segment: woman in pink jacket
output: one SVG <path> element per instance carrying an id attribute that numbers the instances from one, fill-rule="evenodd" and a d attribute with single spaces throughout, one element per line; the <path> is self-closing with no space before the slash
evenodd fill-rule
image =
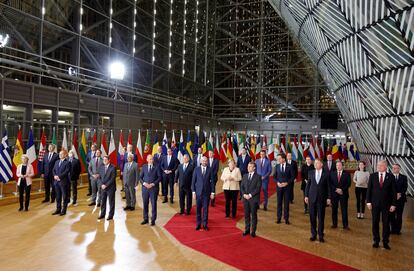
<path id="1" fill-rule="evenodd" d="M 23 211 L 23 198 L 24 192 L 26 193 L 25 202 L 25 211 L 29 211 L 28 210 L 30 199 L 30 195 L 32 180 L 33 175 L 34 177 L 34 170 L 31 164 L 27 164 L 29 160 L 27 155 L 22 155 L 22 164 L 18 165 L 16 172 L 16 174 L 18 178 L 17 184 L 19 188 L 19 200 L 20 206 L 19 211 Z"/>

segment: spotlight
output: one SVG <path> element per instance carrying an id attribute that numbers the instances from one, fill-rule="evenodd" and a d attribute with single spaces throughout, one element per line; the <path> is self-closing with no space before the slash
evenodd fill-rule
<path id="1" fill-rule="evenodd" d="M 9 35 L 7 34 L 0 34 L 0 48 L 2 48 L 6 46 L 9 40 Z"/>
<path id="2" fill-rule="evenodd" d="M 125 71 L 125 67 L 123 63 L 119 62 L 113 62 L 109 67 L 110 77 L 111 79 L 122 80 L 124 79 Z"/>

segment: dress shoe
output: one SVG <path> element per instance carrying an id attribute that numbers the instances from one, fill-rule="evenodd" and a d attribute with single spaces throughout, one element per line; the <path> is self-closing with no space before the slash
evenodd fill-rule
<path id="1" fill-rule="evenodd" d="M 55 201 L 55 199 L 53 199 L 49 202 L 52 203 L 56 202 Z"/>
<path id="2" fill-rule="evenodd" d="M 250 231 L 244 231 L 246 232 L 243 232 L 242 236 L 243 234 L 243 236 L 250 235 Z"/>
<path id="3" fill-rule="evenodd" d="M 324 238 L 319 238 L 319 242 L 322 243 L 326 242 L 325 241 Z"/>
<path id="4" fill-rule="evenodd" d="M 53 214 L 52 212 L 52 215 L 60 215 L 61 211 L 60 210 L 56 210 Z"/>
<path id="5" fill-rule="evenodd" d="M 185 215 L 190 215 L 190 211 L 189 211 L 185 213 L 187 214 Z"/>
<path id="6" fill-rule="evenodd" d="M 62 212 L 58 215 L 62 216 L 66 215 L 66 212 Z"/>
<path id="7" fill-rule="evenodd" d="M 143 220 L 141 223 L 141 225 L 143 225 L 148 224 L 148 220 Z"/>
<path id="8" fill-rule="evenodd" d="M 172 199 L 170 199 L 170 203 L 173 204 L 174 202 L 174 200 Z"/>
<path id="9" fill-rule="evenodd" d="M 290 222 L 289 221 L 285 221 L 285 224 L 290 225 Z"/>
<path id="10" fill-rule="evenodd" d="M 333 229 L 337 228 L 337 225 L 332 225 L 331 228 Z"/>
<path id="11" fill-rule="evenodd" d="M 18 211 L 22 211 L 23 209 L 21 206 L 18 210 Z"/>
<path id="12" fill-rule="evenodd" d="M 281 224 L 281 221 L 279 220 L 276 221 L 277 224 Z"/>
<path id="13" fill-rule="evenodd" d="M 343 227 L 343 230 L 350 231 L 350 229 L 347 225 L 346 227 Z"/>
<path id="14" fill-rule="evenodd" d="M 89 193 L 85 196 L 91 196 L 93 194 Z"/>
<path id="15" fill-rule="evenodd" d="M 251 235 L 252 238 L 255 238 L 256 237 L 256 233 L 254 232 L 252 232 Z"/>
<path id="16" fill-rule="evenodd" d="M 375 242 L 374 242 L 372 246 L 374 248 L 379 248 L 379 243 Z"/>
<path id="17" fill-rule="evenodd" d="M 122 209 L 125 211 L 130 210 L 131 207 L 127 206 Z"/>
<path id="18" fill-rule="evenodd" d="M 180 215 L 184 215 L 184 211 L 182 209 L 179 213 Z"/>
<path id="19" fill-rule="evenodd" d="M 264 206 L 263 210 L 265 211 L 269 210 L 267 208 L 267 206 Z"/>
<path id="20" fill-rule="evenodd" d="M 101 207 L 101 204 L 99 203 L 98 202 L 97 207 Z"/>
<path id="21" fill-rule="evenodd" d="M 131 208 L 128 210 L 133 211 L 135 210 L 135 207 L 129 207 Z"/>
<path id="22" fill-rule="evenodd" d="M 24 208 L 26 209 L 23 211 L 27 212 L 28 210 L 28 208 Z"/>
<path id="23" fill-rule="evenodd" d="M 155 226 L 155 221 L 152 221 L 150 225 L 153 226 Z"/>
<path id="24" fill-rule="evenodd" d="M 206 231 L 210 231 L 209 230 L 208 226 L 204 226 L 204 230 Z"/>
<path id="25" fill-rule="evenodd" d="M 122 196 L 122 199 L 126 199 L 126 197 L 124 196 Z"/>
<path id="26" fill-rule="evenodd" d="M 77 202 L 75 201 L 73 201 L 72 204 L 73 206 L 77 206 Z"/>
<path id="27" fill-rule="evenodd" d="M 89 206 L 93 206 L 97 205 L 93 202 L 89 204 L 87 205 Z"/>
<path id="28" fill-rule="evenodd" d="M 384 249 L 389 250 L 391 250 L 391 247 L 386 243 L 384 244 L 383 245 Z"/>
<path id="29" fill-rule="evenodd" d="M 163 198 L 165 199 L 161 202 L 163 203 L 167 203 L 168 202 L 167 198 Z"/>
<path id="30" fill-rule="evenodd" d="M 194 229 L 197 231 L 199 231 L 201 227 L 199 226 L 198 226 Z"/>
<path id="31" fill-rule="evenodd" d="M 313 242 L 314 241 L 316 240 L 316 237 L 310 237 L 310 239 L 309 240 Z"/>
<path id="32" fill-rule="evenodd" d="M 98 217 L 98 220 L 104 219 L 105 217 L 106 216 L 102 216 L 102 215 Z"/>
<path id="33" fill-rule="evenodd" d="M 43 203 L 49 202 L 49 199 L 46 199 L 41 202 Z"/>
<path id="34" fill-rule="evenodd" d="M 106 220 L 108 221 L 113 220 L 113 217 L 108 217 Z"/>

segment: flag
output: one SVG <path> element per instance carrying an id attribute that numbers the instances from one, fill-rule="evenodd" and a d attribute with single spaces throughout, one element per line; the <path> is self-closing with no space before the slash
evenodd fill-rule
<path id="1" fill-rule="evenodd" d="M 236 134 L 234 134 L 233 137 L 233 156 L 234 160 L 238 161 L 237 160 L 239 152 L 239 148 Z"/>
<path id="2" fill-rule="evenodd" d="M 185 153 L 185 150 L 183 136 L 183 131 L 181 130 L 180 134 L 180 138 L 178 154 L 178 159 L 180 162 L 181 163 L 183 162 L 183 158 Z"/>
<path id="3" fill-rule="evenodd" d="M 339 160 L 342 160 L 342 145 L 341 141 L 338 148 Z"/>
<path id="4" fill-rule="evenodd" d="M 193 151 L 193 155 L 194 157 L 197 153 L 198 155 L 198 150 L 200 146 L 199 141 L 199 137 L 197 133 L 197 131 L 195 131 L 194 142 Z"/>
<path id="5" fill-rule="evenodd" d="M 208 151 L 213 151 L 214 153 L 214 144 L 211 130 L 210 132 L 209 139 L 208 141 L 207 148 Z"/>
<path id="6" fill-rule="evenodd" d="M 3 183 L 7 183 L 13 176 L 12 166 L 12 162 L 10 154 L 10 150 L 8 142 L 7 130 L 5 126 L 0 148 L 0 181 Z"/>
<path id="7" fill-rule="evenodd" d="M 264 135 L 263 140 L 262 147 L 261 145 L 261 150 L 263 150 L 267 151 L 267 146 L 268 148 L 267 143 L 267 137 L 268 136 Z"/>
<path id="8" fill-rule="evenodd" d="M 318 137 L 315 136 L 315 158 L 321 158 L 320 149 L 318 145 Z"/>
<path id="9" fill-rule="evenodd" d="M 286 144 L 286 148 L 287 150 L 286 154 L 289 153 L 293 154 L 292 153 L 292 148 L 290 135 L 288 135 Z"/>
<path id="10" fill-rule="evenodd" d="M 87 143 L 84 130 L 82 130 L 82 134 L 81 139 L 79 150 L 81 169 L 82 172 L 86 172 L 87 170 L 88 165 L 87 162 Z"/>
<path id="11" fill-rule="evenodd" d="M 311 141 L 308 148 L 308 155 L 310 156 L 311 160 L 315 160 L 317 157 L 315 155 L 314 145 L 313 141 L 313 137 L 311 134 L 310 138 L 311 136 Z"/>
<path id="12" fill-rule="evenodd" d="M 178 150 L 175 136 L 175 132 L 173 129 L 172 133 L 171 148 L 173 153 L 173 157 L 177 158 L 178 156 Z"/>
<path id="13" fill-rule="evenodd" d="M 292 143 L 292 159 L 295 161 L 299 161 L 299 155 L 297 147 L 297 139 L 295 134 L 294 139 Z"/>
<path id="14" fill-rule="evenodd" d="M 131 145 L 132 147 L 133 143 L 132 132 L 130 128 L 128 135 L 128 140 L 127 145 Z"/>
<path id="15" fill-rule="evenodd" d="M 319 146 L 320 146 L 320 154 L 321 154 L 320 158 L 323 160 L 325 159 L 325 155 L 324 142 L 324 138 L 321 138 L 321 142 Z"/>
<path id="16" fill-rule="evenodd" d="M 140 130 L 138 132 L 138 136 L 137 140 L 136 147 L 137 160 L 140 167 L 141 167 L 145 164 L 146 160 L 144 159 L 144 155 L 142 149 L 141 137 Z"/>
<path id="17" fill-rule="evenodd" d="M 21 158 L 24 152 L 23 146 L 22 135 L 22 130 L 20 124 L 17 137 L 14 149 L 13 161 L 12 166 L 13 176 L 15 180 L 17 180 L 16 169 L 17 171 L 17 166 L 21 164 L 22 163 Z"/>
<path id="18" fill-rule="evenodd" d="M 190 131 L 188 131 L 187 138 L 186 146 L 185 151 L 185 153 L 189 155 L 192 161 L 193 155 L 193 153 L 191 147 L 192 142 L 191 141 L 191 135 Z"/>
<path id="19" fill-rule="evenodd" d="M 234 159 L 233 154 L 233 148 L 231 140 L 231 134 L 226 136 L 227 144 L 227 150 L 226 155 L 227 159 Z"/>
<path id="20" fill-rule="evenodd" d="M 102 137 L 100 149 L 102 154 L 102 157 L 108 155 L 108 148 L 106 140 L 106 135 L 104 129 L 102 132 Z"/>
<path id="21" fill-rule="evenodd" d="M 245 146 L 247 154 L 248 155 L 251 157 L 251 152 L 250 154 L 251 150 L 250 152 L 251 145 L 250 143 L 251 137 L 250 139 L 249 133 L 248 135 L 246 131 Z"/>
<path id="22" fill-rule="evenodd" d="M 42 127 L 41 139 L 39 143 L 38 161 L 38 172 L 42 168 L 43 160 L 44 155 L 46 151 L 46 137 L 44 131 L 44 127 Z"/>
<path id="23" fill-rule="evenodd" d="M 349 160 L 352 161 L 356 160 L 355 157 L 354 145 L 353 142 L 349 142 L 348 153 Z"/>
<path id="24" fill-rule="evenodd" d="M 203 142 L 201 146 L 202 148 L 202 152 L 204 156 L 207 156 L 208 152 L 208 148 L 207 144 L 208 146 L 207 138 L 207 134 L 204 130 L 203 132 L 203 139 L 202 143 Z"/>
<path id="25" fill-rule="evenodd" d="M 256 155 L 255 148 L 256 140 L 254 135 L 253 135 L 249 137 L 249 141 L 247 141 L 248 145 L 249 156 L 250 156 L 252 160 L 255 160 L 256 158 L 255 153 Z"/>
<path id="26" fill-rule="evenodd" d="M 347 145 L 348 144 L 344 143 L 342 151 L 342 156 L 343 160 L 347 161 L 348 159 L 348 154 Z"/>
<path id="27" fill-rule="evenodd" d="M 355 156 L 354 156 L 357 161 L 360 161 L 360 158 L 359 153 L 355 144 Z"/>
<path id="28" fill-rule="evenodd" d="M 299 136 L 299 141 L 297 142 L 298 156 L 298 160 L 301 161 L 305 160 L 304 152 L 302 144 L 302 136 Z M 296 141 L 296 136 L 295 139 Z"/>
<path id="29" fill-rule="evenodd" d="M 260 157 L 261 145 L 261 141 L 260 134 L 258 134 L 256 138 L 255 154 L 254 157 L 257 159 L 261 158 Z"/>
<path id="30" fill-rule="evenodd" d="M 143 158 L 145 164 L 147 160 L 147 156 L 152 153 L 150 139 L 150 134 L 148 129 L 146 135 L 144 150 L 144 153 Z"/>
<path id="31" fill-rule="evenodd" d="M 280 136 L 282 137 L 280 147 L 280 153 L 286 154 L 286 150 L 285 147 L 286 143 L 285 141 L 285 137 L 284 135 Z"/>
<path id="32" fill-rule="evenodd" d="M 62 141 L 61 150 L 69 151 L 68 150 L 68 145 L 66 132 L 66 128 L 64 128 L 63 133 L 63 137 Z"/>
<path id="33" fill-rule="evenodd" d="M 114 141 L 113 131 L 111 129 L 110 137 L 109 150 L 108 154 L 111 164 L 115 167 L 117 167 L 118 162 L 117 158 L 117 154 Z"/>
<path id="34" fill-rule="evenodd" d="M 155 130 L 154 143 L 152 147 L 152 155 L 154 156 L 158 151 L 158 147 L 160 146 L 158 138 L 158 132 L 156 131 Z"/>
<path id="35" fill-rule="evenodd" d="M 338 146 L 336 143 L 336 139 L 334 137 L 333 142 L 332 149 L 331 154 L 332 152 L 332 157 L 333 161 L 339 160 L 340 158 Z"/>
<path id="36" fill-rule="evenodd" d="M 166 131 L 165 129 L 162 143 L 162 153 L 165 155 L 167 155 L 168 143 L 167 134 L 166 136 Z"/>
<path id="37" fill-rule="evenodd" d="M 78 150 L 78 143 L 77 132 L 77 128 L 75 128 L 73 133 L 72 140 L 71 150 L 73 153 L 75 158 L 78 159 L 79 159 Z"/>
<path id="38" fill-rule="evenodd" d="M 241 151 L 245 146 L 246 139 L 245 138 L 245 134 L 237 133 L 237 142 L 239 143 L 238 150 L 237 154 L 240 155 Z"/>
<path id="39" fill-rule="evenodd" d="M 224 133 L 221 139 L 221 143 L 219 155 L 220 159 L 220 161 L 224 163 L 226 161 L 227 157 L 227 153 L 226 138 L 226 133 Z"/>
<path id="40" fill-rule="evenodd" d="M 95 129 L 94 128 L 94 133 L 92 139 L 92 144 L 95 144 L 96 146 L 97 142 L 97 134 Z"/>
<path id="41" fill-rule="evenodd" d="M 305 142 L 304 146 L 303 155 L 304 159 L 309 156 L 309 150 L 308 152 L 309 144 L 307 138 L 307 136 L 305 136 Z"/>
<path id="42" fill-rule="evenodd" d="M 52 139 L 51 143 L 55 146 L 54 151 L 55 152 L 57 152 L 57 147 L 58 149 L 56 135 L 56 131 L 55 127 L 53 127 L 52 138 Z"/>
<path id="43" fill-rule="evenodd" d="M 268 157 L 270 161 L 273 161 L 275 157 L 274 154 L 274 146 L 275 148 L 273 141 L 273 131 L 272 131 L 270 139 L 270 141 L 268 149 Z"/>
<path id="44" fill-rule="evenodd" d="M 216 131 L 215 140 L 216 142 L 214 150 L 214 158 L 218 160 L 220 160 L 220 145 L 219 136 L 217 132 Z"/>
<path id="45" fill-rule="evenodd" d="M 127 157 L 125 157 L 124 142 L 123 134 L 121 128 L 120 132 L 119 139 L 117 162 L 122 173 L 123 169 L 123 165 L 124 163 L 127 159 Z M 129 130 L 128 141 L 130 136 L 131 130 Z M 132 139 L 132 134 L 131 136 L 131 141 Z M 129 145 L 129 142 L 128 143 Z"/>
<path id="46" fill-rule="evenodd" d="M 280 134 L 277 134 L 276 136 L 276 140 L 274 144 L 275 145 L 274 150 L 274 157 L 275 157 L 280 154 L 281 146 L 280 138 Z"/>
<path id="47" fill-rule="evenodd" d="M 34 170 L 34 175 L 37 175 L 37 169 L 38 171 L 37 162 L 37 158 L 35 148 L 33 133 L 32 127 L 30 127 L 26 149 L 26 154 L 28 158 L 29 159 L 28 164 L 31 164 Z"/>

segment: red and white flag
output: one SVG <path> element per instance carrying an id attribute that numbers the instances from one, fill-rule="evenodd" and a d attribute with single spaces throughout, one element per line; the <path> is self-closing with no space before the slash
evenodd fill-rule
<path id="1" fill-rule="evenodd" d="M 136 148 L 137 159 L 139 166 L 143 166 L 145 163 L 144 157 L 143 155 L 141 139 L 140 130 L 138 132 L 138 137 L 137 141 Z"/>
<path id="2" fill-rule="evenodd" d="M 79 159 L 78 156 L 79 158 L 78 148 L 79 144 L 78 146 L 77 128 L 75 128 L 73 134 L 71 149 L 71 150 L 73 153 L 75 158 L 78 159 Z"/>
<path id="3" fill-rule="evenodd" d="M 117 152 L 115 148 L 114 138 L 112 129 L 111 132 L 110 137 L 109 152 L 109 157 L 111 164 L 117 167 L 118 162 L 117 157 Z"/>
<path id="4" fill-rule="evenodd" d="M 107 155 L 108 153 L 108 147 L 107 145 L 105 132 L 103 129 L 102 133 L 102 137 L 100 149 L 102 154 L 102 157 Z"/>
<path id="5" fill-rule="evenodd" d="M 44 130 L 44 127 L 42 127 L 42 129 L 41 140 L 39 144 L 39 148 L 38 161 L 42 162 L 43 160 L 44 155 L 46 151 L 46 138 Z"/>

